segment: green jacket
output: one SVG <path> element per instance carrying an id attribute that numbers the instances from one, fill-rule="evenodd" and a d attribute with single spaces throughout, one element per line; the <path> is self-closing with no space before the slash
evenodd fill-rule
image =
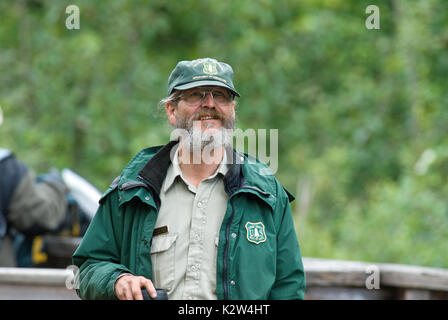
<path id="1" fill-rule="evenodd" d="M 235 161 L 224 178 L 225 191 L 229 196 L 226 212 L 219 233 L 216 274 L 217 280 L 217 299 L 303 299 L 305 288 L 305 278 L 299 246 L 289 203 L 293 198 L 272 175 L 261 175 L 259 170 L 267 169 L 266 165 L 238 153 L 230 149 Z M 152 268 L 150 256 L 151 240 L 160 204 L 159 193 L 170 163 L 170 149 L 177 142 L 173 141 L 162 147 L 154 147 L 142 150 L 130 162 L 101 198 L 99 208 L 80 245 L 73 255 L 73 263 L 79 267 L 79 284 L 78 295 L 84 299 L 115 299 L 114 286 L 117 277 L 123 272 L 127 272 L 152 279 Z M 241 164 L 236 163 L 237 157 L 245 161 Z"/>

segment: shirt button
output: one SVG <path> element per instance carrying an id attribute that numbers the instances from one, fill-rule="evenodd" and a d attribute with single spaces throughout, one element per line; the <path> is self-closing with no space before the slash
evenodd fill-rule
<path id="1" fill-rule="evenodd" d="M 190 268 L 192 272 L 193 270 L 193 272 L 197 271 L 197 267 L 194 265 L 193 264 Z"/>
<path id="2" fill-rule="evenodd" d="M 236 233 L 233 233 L 231 234 L 232 238 L 236 238 L 237 234 L 236 236 Z"/>
<path id="3" fill-rule="evenodd" d="M 233 287 L 235 284 L 236 284 L 234 280 L 231 280 L 230 283 Z"/>
<path id="4" fill-rule="evenodd" d="M 151 199 L 147 196 L 146 195 L 145 200 L 149 201 Z"/>
<path id="5" fill-rule="evenodd" d="M 203 204 L 200 200 L 197 204 L 197 205 L 200 209 L 203 205 Z"/>
<path id="6" fill-rule="evenodd" d="M 197 232 L 194 236 L 194 239 L 198 241 L 199 239 L 200 241 L 200 236 Z"/>

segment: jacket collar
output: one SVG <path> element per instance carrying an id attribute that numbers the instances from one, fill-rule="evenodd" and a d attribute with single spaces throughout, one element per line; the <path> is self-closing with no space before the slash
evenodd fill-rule
<path id="1" fill-rule="evenodd" d="M 139 179 L 146 183 L 149 187 L 153 189 L 154 193 L 159 196 L 166 174 L 171 162 L 170 154 L 172 149 L 178 142 L 177 140 L 173 140 L 161 148 L 146 164 L 140 171 L 138 175 Z M 230 146 L 226 146 L 226 151 L 228 155 L 232 155 L 232 162 L 224 178 L 224 188 L 229 197 L 241 187 L 245 182 L 242 172 L 241 155 L 234 149 Z"/>
<path id="2" fill-rule="evenodd" d="M 139 172 L 138 177 L 150 186 L 154 190 L 157 195 L 159 195 L 164 180 L 166 175 L 167 170 L 170 164 L 170 153 L 172 148 L 177 142 L 175 139 L 164 146 L 153 156 Z"/>

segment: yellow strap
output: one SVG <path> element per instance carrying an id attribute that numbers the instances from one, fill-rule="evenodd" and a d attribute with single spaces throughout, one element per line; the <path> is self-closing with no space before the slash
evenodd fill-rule
<path id="1" fill-rule="evenodd" d="M 48 255 L 44 252 L 42 252 L 43 246 L 43 237 L 41 236 L 37 236 L 33 239 L 32 248 L 32 260 L 34 264 L 40 264 L 46 262 L 48 259 Z"/>

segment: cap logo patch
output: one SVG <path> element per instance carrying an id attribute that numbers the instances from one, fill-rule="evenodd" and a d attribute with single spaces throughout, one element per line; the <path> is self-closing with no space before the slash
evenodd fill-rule
<path id="1" fill-rule="evenodd" d="M 203 63 L 203 72 L 206 74 L 213 75 L 218 73 L 216 65 L 216 63 L 208 61 Z"/>
<path id="2" fill-rule="evenodd" d="M 265 242 L 267 238 L 266 235 L 265 231 L 265 227 L 262 222 L 257 222 L 255 223 L 251 222 L 247 222 L 245 226 L 247 231 L 247 239 L 248 241 L 253 243 L 258 244 Z"/>

